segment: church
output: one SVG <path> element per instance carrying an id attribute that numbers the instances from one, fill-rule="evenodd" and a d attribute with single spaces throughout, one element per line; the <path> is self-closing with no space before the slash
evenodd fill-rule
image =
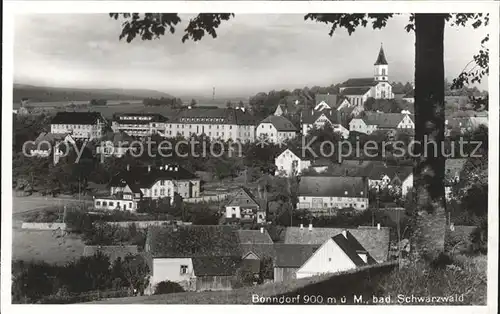
<path id="1" fill-rule="evenodd" d="M 389 72 L 389 67 L 382 45 L 381 47 L 378 56 L 374 65 L 374 76 L 367 78 L 353 78 L 348 80 L 341 84 L 340 89 L 340 94 L 347 99 L 348 99 L 351 104 L 356 105 L 363 105 L 366 100 L 371 97 L 377 99 L 393 99 L 394 95 L 392 91 L 392 87 L 388 80 Z"/>

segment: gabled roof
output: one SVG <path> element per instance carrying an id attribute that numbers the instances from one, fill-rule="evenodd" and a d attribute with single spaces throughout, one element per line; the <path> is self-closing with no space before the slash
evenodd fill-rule
<path id="1" fill-rule="evenodd" d="M 344 89 L 341 94 L 344 95 L 350 96 L 352 95 L 359 96 L 364 95 L 370 91 L 371 87 L 348 87 Z"/>
<path id="2" fill-rule="evenodd" d="M 55 117 L 52 119 L 51 124 L 66 124 L 85 125 L 89 125 L 96 124 L 98 120 L 104 120 L 99 112 L 57 112 Z"/>
<path id="3" fill-rule="evenodd" d="M 315 97 L 315 104 L 317 105 L 324 101 L 329 107 L 333 109 L 337 107 L 339 99 L 337 94 L 316 94 Z"/>
<path id="4" fill-rule="evenodd" d="M 205 256 L 203 257 L 194 257 L 192 258 L 194 273 L 197 276 L 230 276 L 235 275 L 236 271 L 241 263 L 241 257 L 237 256 Z"/>
<path id="5" fill-rule="evenodd" d="M 382 46 L 381 46 L 377 59 L 374 65 L 388 65 L 388 63 L 386 59 L 384 51 Z"/>
<path id="6" fill-rule="evenodd" d="M 403 120 L 406 115 L 399 113 L 383 113 L 369 112 L 365 112 L 365 115 L 361 119 L 368 125 L 376 125 L 380 128 L 396 128 L 401 121 Z M 408 115 L 413 121 L 412 115 Z"/>
<path id="7" fill-rule="evenodd" d="M 255 125 L 255 118 L 249 113 L 240 109 L 230 108 L 195 108 L 182 110 L 172 119 L 171 123 L 185 123 L 194 124 L 198 123 L 207 124 L 226 124 L 249 125 Z"/>
<path id="8" fill-rule="evenodd" d="M 238 230 L 237 233 L 239 240 L 241 244 L 273 244 L 273 242 L 269 234 L 265 228 L 262 233 L 260 230 Z"/>
<path id="9" fill-rule="evenodd" d="M 126 246 L 116 245 L 113 246 L 85 246 L 84 249 L 83 256 L 92 256 L 100 252 L 109 257 L 111 262 L 119 258 L 123 261 L 126 256 L 133 255 L 138 255 L 138 249 L 137 245 L 128 245 Z"/>
<path id="10" fill-rule="evenodd" d="M 279 243 L 281 244 L 275 244 L 276 257 L 275 262 L 275 267 L 292 268 L 300 268 L 313 254 L 322 244 L 285 244 Z"/>
<path id="11" fill-rule="evenodd" d="M 128 184 L 131 188 L 135 186 L 142 188 L 150 187 L 159 180 L 194 180 L 198 178 L 195 175 L 182 167 L 175 165 L 167 165 L 162 169 L 151 166 L 151 170 L 149 172 L 147 167 L 138 167 L 132 168 L 128 171 L 123 171 L 114 176 L 111 180 L 110 186 L 118 186 L 123 187 Z"/>
<path id="12" fill-rule="evenodd" d="M 282 116 L 280 116 L 270 115 L 259 123 L 259 124 L 266 123 L 270 123 L 280 132 L 288 132 L 297 131 L 296 127 L 289 120 Z"/>
<path id="13" fill-rule="evenodd" d="M 332 124 L 340 124 L 340 116 L 337 110 L 326 110 L 324 111 L 304 111 L 303 114 L 302 118 L 302 122 L 308 124 L 312 124 L 317 121 L 320 117 L 324 115 Z"/>
<path id="14" fill-rule="evenodd" d="M 228 256 L 241 257 L 241 251 L 237 234 L 234 227 L 221 225 L 210 226 L 208 225 L 192 225 L 190 226 L 176 226 L 154 227 L 149 228 L 146 242 L 149 247 L 149 251 L 153 258 L 168 258 L 191 257 L 217 257 Z"/>
<path id="15" fill-rule="evenodd" d="M 376 86 L 379 82 L 374 79 L 373 77 L 368 77 L 370 78 L 355 78 L 349 79 L 343 83 L 342 82 L 341 87 L 371 87 Z"/>
<path id="16" fill-rule="evenodd" d="M 274 243 L 268 244 L 247 244 L 243 243 L 240 245 L 242 253 L 242 256 L 244 256 L 251 252 L 255 254 L 260 258 L 258 259 L 270 258 L 274 259 L 276 255 L 275 249 L 275 245 Z"/>
<path id="17" fill-rule="evenodd" d="M 311 153 L 308 149 L 305 149 L 303 152 L 301 147 L 287 147 L 289 148 L 285 148 L 276 158 L 277 158 L 287 151 L 288 151 L 297 157 L 302 160 L 311 160 L 313 159 L 313 155 Z M 306 154 L 305 155 L 305 156 L 302 155 Z"/>
<path id="18" fill-rule="evenodd" d="M 259 203 L 253 194 L 248 188 L 244 187 L 240 187 L 239 191 L 236 192 L 235 195 L 228 204 L 228 206 L 236 206 L 251 205 L 245 202 L 244 204 L 238 203 L 238 201 L 237 197 L 239 193 L 243 193 L 251 200 L 252 200 L 255 206 L 259 206 Z"/>
<path id="19" fill-rule="evenodd" d="M 342 228 L 320 228 L 314 227 L 310 232 L 307 227 L 302 228 L 298 227 L 287 227 L 285 234 L 285 244 L 313 244 L 320 245 L 330 238 L 342 233 L 343 229 L 349 231 L 367 251 L 378 262 L 386 261 L 389 252 L 390 228 L 386 227 L 381 227 L 379 231 L 376 227 L 367 227 L 361 226 L 357 228 L 350 228 L 346 229 Z"/>
<path id="20" fill-rule="evenodd" d="M 370 264 L 375 264 L 376 262 L 370 254 L 359 242 L 350 232 L 346 230 L 346 237 L 341 233 L 331 238 L 342 250 L 356 266 L 364 266 Z M 358 254 L 359 253 L 366 253 L 367 257 L 367 262 L 364 262 Z"/>
<path id="21" fill-rule="evenodd" d="M 350 197 L 367 198 L 367 181 L 360 177 L 345 177 L 323 176 L 304 176 L 300 178 L 298 196 L 302 197 L 307 196 L 336 197 Z"/>

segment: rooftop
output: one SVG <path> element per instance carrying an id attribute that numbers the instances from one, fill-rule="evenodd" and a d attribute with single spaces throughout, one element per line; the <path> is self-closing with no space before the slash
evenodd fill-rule
<path id="1" fill-rule="evenodd" d="M 367 192 L 367 181 L 361 177 L 349 177 L 341 176 L 343 177 L 329 176 L 305 176 L 300 178 L 298 195 L 299 197 L 310 196 L 333 197 L 351 197 L 364 198 L 368 197 Z"/>
<path id="2" fill-rule="evenodd" d="M 266 118 L 260 122 L 260 124 L 265 123 L 270 123 L 280 132 L 293 132 L 297 131 L 297 128 L 286 118 L 282 116 L 279 116 L 271 115 Z"/>
<path id="3" fill-rule="evenodd" d="M 52 119 L 51 124 L 65 124 L 86 125 L 90 125 L 95 124 L 99 121 L 103 122 L 104 120 L 99 112 L 57 112 L 55 117 Z"/>

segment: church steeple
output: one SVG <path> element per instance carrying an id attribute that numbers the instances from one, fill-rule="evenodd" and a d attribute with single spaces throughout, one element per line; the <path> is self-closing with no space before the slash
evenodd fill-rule
<path id="1" fill-rule="evenodd" d="M 374 65 L 376 66 L 379 65 L 388 65 L 388 63 L 386 59 L 385 54 L 384 52 L 382 42 L 381 45 L 379 52 L 378 57 Z"/>
<path id="2" fill-rule="evenodd" d="M 388 81 L 388 63 L 383 49 L 382 42 L 381 45 L 377 59 L 374 65 L 374 77 L 375 81 L 379 81 L 386 82 Z"/>

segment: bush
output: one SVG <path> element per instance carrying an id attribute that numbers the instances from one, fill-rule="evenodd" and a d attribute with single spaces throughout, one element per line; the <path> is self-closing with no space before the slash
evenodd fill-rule
<path id="1" fill-rule="evenodd" d="M 164 294 L 175 293 L 181 292 L 185 292 L 184 288 L 177 283 L 176 282 L 172 282 L 167 280 L 168 281 L 163 281 L 158 283 L 155 287 L 154 295 Z"/>

